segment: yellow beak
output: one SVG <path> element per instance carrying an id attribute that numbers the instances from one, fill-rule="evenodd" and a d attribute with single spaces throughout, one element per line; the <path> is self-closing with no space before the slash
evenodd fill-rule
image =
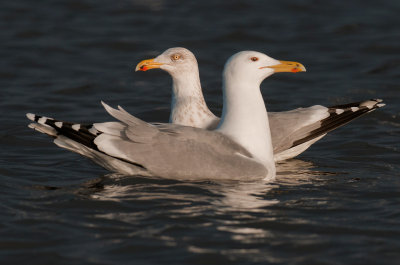
<path id="1" fill-rule="evenodd" d="M 160 68 L 161 65 L 163 65 L 163 63 L 160 63 L 154 62 L 154 59 L 147 59 L 149 60 L 144 60 L 138 63 L 135 69 L 135 71 L 145 71 L 156 68 Z"/>
<path id="2" fill-rule="evenodd" d="M 265 68 L 273 68 L 275 73 L 280 72 L 290 72 L 294 73 L 301 72 L 305 72 L 306 70 L 306 69 L 301 63 L 289 61 L 278 61 L 281 63 L 276 65 L 270 66 L 260 67 L 260 69 Z"/>

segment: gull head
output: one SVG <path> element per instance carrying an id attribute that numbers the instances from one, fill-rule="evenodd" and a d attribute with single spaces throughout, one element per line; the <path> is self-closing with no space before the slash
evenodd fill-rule
<path id="1" fill-rule="evenodd" d="M 151 59 L 144 60 L 138 63 L 136 67 L 135 71 L 145 71 L 158 68 L 166 71 L 172 75 L 179 74 L 189 73 L 198 70 L 197 61 L 193 53 L 186 49 L 179 47 L 171 48 L 165 51 L 160 55 L 155 58 Z"/>
<path id="2" fill-rule="evenodd" d="M 233 80 L 233 82 L 256 83 L 260 84 L 264 79 L 273 74 L 279 72 L 290 72 L 294 73 L 307 71 L 301 63 L 289 61 L 283 61 L 274 59 L 262 53 L 254 51 L 242 51 L 235 54 L 229 58 L 225 65 L 224 72 L 225 79 Z"/>

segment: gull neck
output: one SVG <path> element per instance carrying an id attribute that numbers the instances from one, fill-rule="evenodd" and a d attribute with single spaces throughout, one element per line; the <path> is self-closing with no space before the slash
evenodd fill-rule
<path id="1" fill-rule="evenodd" d="M 259 83 L 255 82 L 246 82 L 230 78 L 224 74 L 223 97 L 223 111 L 221 121 L 216 130 L 228 136 L 248 150 L 253 156 L 257 160 L 263 164 L 268 170 L 270 176 L 275 175 L 275 165 L 273 155 L 272 143 L 267 113 L 263 98 L 260 90 Z"/>
<path id="2" fill-rule="evenodd" d="M 171 106 L 170 122 L 176 124 L 204 128 L 210 125 L 210 123 L 214 120 L 215 116 L 213 114 L 208 108 L 204 99 L 201 87 L 198 69 L 194 69 L 197 71 L 191 71 L 188 73 L 181 73 L 177 75 L 172 75 L 173 82 Z"/>

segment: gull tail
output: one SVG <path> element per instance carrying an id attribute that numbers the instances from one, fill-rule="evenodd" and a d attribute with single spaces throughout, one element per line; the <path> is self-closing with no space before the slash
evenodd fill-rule
<path id="1" fill-rule="evenodd" d="M 137 163 L 112 156 L 100 150 L 99 149 L 95 142 L 96 137 L 104 133 L 95 128 L 93 124 L 81 124 L 61 121 L 51 118 L 28 113 L 26 117 L 33 122 L 28 125 L 28 127 L 54 138 L 54 143 L 58 146 L 89 158 L 101 166 L 111 171 L 117 172 L 129 175 L 137 174 L 148 175 L 148 173 L 145 167 Z M 101 124 L 103 128 L 107 128 L 107 123 Z"/>
<path id="2" fill-rule="evenodd" d="M 56 139 L 60 136 L 64 136 L 85 146 L 93 149 L 98 150 L 96 145 L 94 144 L 94 140 L 101 132 L 97 131 L 93 126 L 93 124 L 86 125 L 62 121 L 47 117 L 43 116 L 36 115 L 31 113 L 25 114 L 29 120 L 33 121 L 33 123 L 29 124 L 28 127 L 50 136 Z"/>

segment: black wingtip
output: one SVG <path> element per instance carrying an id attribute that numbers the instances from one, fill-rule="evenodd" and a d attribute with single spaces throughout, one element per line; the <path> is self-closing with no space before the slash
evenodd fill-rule
<path id="1" fill-rule="evenodd" d="M 302 144 L 327 133 L 344 125 L 355 119 L 386 105 L 382 99 L 370 99 L 370 100 L 351 103 L 348 104 L 338 105 L 328 107 L 329 116 L 321 121 L 320 127 L 308 133 L 308 135 L 303 138 L 298 140 L 293 143 L 292 147 Z"/>

